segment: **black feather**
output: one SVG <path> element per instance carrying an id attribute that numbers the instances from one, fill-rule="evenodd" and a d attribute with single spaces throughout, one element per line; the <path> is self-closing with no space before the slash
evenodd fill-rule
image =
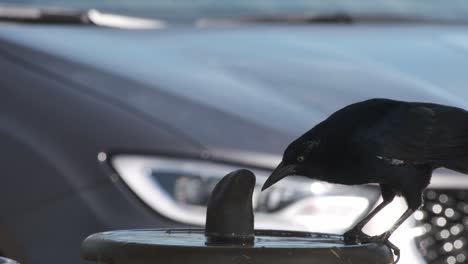
<path id="1" fill-rule="evenodd" d="M 292 172 L 300 175 L 333 183 L 350 184 L 378 183 L 381 187 L 384 200 L 383 205 L 378 207 L 377 211 L 390 202 L 395 195 L 401 195 L 406 199 L 409 209 L 383 238 L 387 238 L 402 221 L 422 204 L 422 191 L 428 186 L 434 169 L 444 167 L 464 173 L 468 173 L 468 112 L 460 108 L 431 103 L 407 102 L 385 99 L 372 99 L 343 107 L 290 144 L 285 151 L 282 162 L 270 177 L 264 187 L 269 187 Z M 359 230 L 375 213 L 361 221 L 361 225 L 355 226 Z M 358 234 L 354 227 L 351 236 Z"/>

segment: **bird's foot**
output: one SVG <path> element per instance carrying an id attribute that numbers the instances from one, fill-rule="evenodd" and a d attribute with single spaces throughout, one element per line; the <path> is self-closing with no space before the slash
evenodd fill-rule
<path id="1" fill-rule="evenodd" d="M 383 243 L 387 241 L 391 235 L 391 233 L 389 232 L 385 232 L 380 235 L 370 237 L 366 238 L 369 239 L 365 242 L 379 242 Z"/>
<path id="2" fill-rule="evenodd" d="M 390 238 L 391 233 L 387 232 L 384 232 L 383 234 L 376 236 L 369 237 L 369 236 L 362 241 L 364 243 L 368 243 L 372 242 L 381 243 L 385 245 L 391 249 L 396 258 L 393 263 L 397 263 L 399 261 L 400 257 L 400 249 L 393 244 L 393 243 L 389 241 L 389 236 Z"/>
<path id="3" fill-rule="evenodd" d="M 358 244 L 371 238 L 371 237 L 366 234 L 363 232 L 358 228 L 354 228 L 350 230 L 343 234 L 343 236 L 345 244 L 349 245 L 354 244 Z"/>

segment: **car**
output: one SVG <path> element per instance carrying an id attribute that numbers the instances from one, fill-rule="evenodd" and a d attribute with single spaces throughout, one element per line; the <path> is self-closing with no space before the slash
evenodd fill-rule
<path id="1" fill-rule="evenodd" d="M 238 5 L 195 2 L 170 5 L 164 2 L 112 3 L 65 2 L 51 9 L 47 0 L 35 7 L 35 1 L 23 1 L 23 5 L 3 3 L 0 10 L 0 170 L 3 179 L 0 188 L 0 255 L 26 263 L 86 263 L 80 257 L 80 243 L 89 235 L 96 232 L 119 229 L 197 227 L 203 226 L 206 202 L 213 187 L 222 176 L 235 169 L 246 168 L 255 172 L 259 184 L 254 196 L 255 228 L 296 230 L 342 234 L 377 204 L 380 194 L 376 186 L 344 186 L 292 177 L 261 194 L 260 185 L 279 162 L 286 145 L 338 109 L 351 103 L 375 97 L 431 102 L 467 107 L 468 32 L 462 15 L 467 9 L 448 4 L 422 3 L 401 0 L 401 6 L 371 5 L 361 0 L 349 6 L 304 3 L 300 1 L 262 6 L 261 1 L 243 2 Z M 427 203 L 390 238 L 402 251 L 401 263 L 464 263 L 468 253 L 466 234 L 468 226 L 468 177 L 442 168 L 436 172 L 426 195 Z M 404 201 L 398 199 L 367 226 L 367 232 L 374 234 L 384 231 L 405 209 Z"/>

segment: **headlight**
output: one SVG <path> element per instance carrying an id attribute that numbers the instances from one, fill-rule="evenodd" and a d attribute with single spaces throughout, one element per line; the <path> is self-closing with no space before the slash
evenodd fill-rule
<path id="1" fill-rule="evenodd" d="M 261 229 L 301 230 L 340 233 L 351 227 L 360 217 L 371 209 L 380 194 L 379 189 L 374 186 L 352 186 L 334 185 L 299 177 L 289 177 L 273 186 L 264 192 L 259 192 L 270 171 L 251 169 L 257 175 L 257 186 L 254 192 L 253 203 L 255 213 L 255 227 Z M 206 204 L 213 188 L 223 176 L 240 167 L 207 161 L 161 157 L 153 157 L 130 155 L 116 155 L 111 158 L 110 162 L 122 179 L 135 194 L 150 207 L 162 215 L 175 221 L 192 225 L 205 225 Z"/>

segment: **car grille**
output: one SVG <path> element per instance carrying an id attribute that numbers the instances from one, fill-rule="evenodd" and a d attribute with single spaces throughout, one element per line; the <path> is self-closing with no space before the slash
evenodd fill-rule
<path id="1" fill-rule="evenodd" d="M 468 232 L 468 191 L 460 190 L 437 190 L 431 189 L 424 192 L 425 203 L 421 210 L 415 212 L 414 216 L 416 220 L 416 224 L 421 231 L 416 240 L 417 245 L 422 255 L 428 263 L 434 264 L 445 263 L 449 264 L 464 263 L 468 263 L 468 248 L 467 244 Z"/>

